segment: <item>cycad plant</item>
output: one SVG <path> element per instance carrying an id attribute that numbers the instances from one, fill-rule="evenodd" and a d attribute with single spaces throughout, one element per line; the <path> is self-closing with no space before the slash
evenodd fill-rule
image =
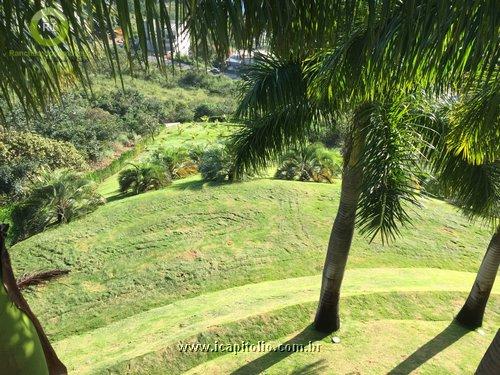
<path id="1" fill-rule="evenodd" d="M 328 150 L 322 144 L 313 144 L 291 150 L 284 155 L 281 159 L 275 177 L 280 179 L 304 181 L 325 182 L 332 183 L 334 178 L 339 176 L 341 172 L 341 168 L 337 163 L 333 155 L 333 151 Z"/>
<path id="2" fill-rule="evenodd" d="M 63 224 L 92 211 L 105 202 L 104 198 L 96 192 L 96 185 L 79 174 L 68 170 L 57 170 L 41 176 L 31 189 L 26 198 L 16 205 L 12 213 L 12 218 L 15 230 L 14 239 L 17 241 L 44 230 L 47 226 Z"/>
<path id="3" fill-rule="evenodd" d="M 171 178 L 167 170 L 163 166 L 155 164 L 141 164 L 139 165 L 131 164 L 131 167 L 121 171 L 118 177 L 119 187 L 121 193 L 131 192 L 133 194 L 140 194 L 152 190 L 156 190 L 171 184 Z"/>

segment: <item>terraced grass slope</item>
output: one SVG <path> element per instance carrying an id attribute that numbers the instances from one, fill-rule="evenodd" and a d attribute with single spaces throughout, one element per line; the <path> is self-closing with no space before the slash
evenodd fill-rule
<path id="1" fill-rule="evenodd" d="M 342 342 L 334 345 L 328 337 L 317 336 L 309 326 L 319 292 L 319 279 L 331 223 L 338 204 L 340 181 L 332 185 L 263 179 L 234 184 L 215 185 L 204 183 L 198 177 L 176 182 L 166 189 L 110 202 L 85 218 L 35 236 L 12 247 L 13 264 L 17 274 L 56 267 L 72 268 L 67 277 L 27 291 L 27 297 L 64 361 L 74 373 L 128 373 L 161 374 L 188 371 L 195 373 L 308 373 L 383 373 L 391 370 L 400 373 L 416 368 L 424 373 L 446 373 L 469 372 L 474 369 L 500 321 L 500 288 L 496 286 L 489 304 L 483 333 L 467 333 L 449 323 L 466 296 L 489 240 L 489 230 L 468 223 L 452 206 L 437 200 L 423 200 L 423 209 L 414 214 L 413 227 L 404 229 L 398 242 L 383 246 L 379 242 L 370 243 L 356 234 L 347 273 L 342 304 L 343 327 L 339 333 Z M 179 352 L 178 342 L 237 343 L 243 340 L 253 342 L 261 340 L 271 343 L 318 341 L 323 349 L 318 353 L 282 353 L 278 352 L 226 354 L 219 352 Z"/>

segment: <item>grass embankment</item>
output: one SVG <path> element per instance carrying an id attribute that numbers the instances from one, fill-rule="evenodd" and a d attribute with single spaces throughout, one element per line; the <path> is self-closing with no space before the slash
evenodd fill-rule
<path id="1" fill-rule="evenodd" d="M 16 274 L 58 267 L 72 269 L 67 277 L 27 291 L 26 295 L 63 359 L 75 373 L 173 373 L 191 369 L 198 373 L 225 373 L 238 369 L 243 373 L 269 372 L 280 373 L 297 371 L 383 373 L 396 367 L 401 373 L 426 361 L 420 369 L 425 373 L 472 372 L 500 322 L 500 301 L 498 284 L 489 303 L 483 334 L 465 332 L 454 326 L 446 328 L 465 299 L 490 238 L 488 229 L 469 224 L 451 205 L 431 199 L 423 200 L 423 209 L 413 215 L 413 227 L 403 229 L 401 238 L 386 247 L 376 241 L 371 244 L 356 234 L 343 290 L 341 344 L 332 344 L 329 337 L 320 338 L 308 328 L 319 292 L 319 279 L 332 220 L 338 204 L 340 181 L 331 185 L 262 179 L 227 185 L 206 184 L 194 177 L 187 180 L 180 180 L 163 190 L 112 201 L 81 220 L 42 233 L 18 244 L 11 249 Z M 321 353 L 242 353 L 238 355 L 217 353 L 180 353 L 176 345 L 180 341 L 236 343 L 242 340 L 284 342 L 298 335 L 295 340 L 321 340 Z M 176 129 L 170 129 L 158 139 L 157 144 L 182 142 L 202 138 L 200 128 L 193 125 L 194 138 L 186 129 L 176 136 Z M 402 361 L 416 351 L 406 363 Z"/>
<path id="2" fill-rule="evenodd" d="M 228 123 L 186 123 L 182 124 L 168 124 L 155 139 L 154 142 L 150 142 L 142 148 L 145 150 L 139 155 L 129 161 L 130 163 L 147 161 L 156 150 L 169 148 L 174 149 L 184 148 L 188 150 L 194 147 L 202 147 L 207 148 L 219 141 L 223 141 L 231 132 L 235 125 Z M 113 197 L 119 194 L 118 172 L 103 180 L 99 187 L 99 193 L 108 198 Z M 124 169 L 128 165 L 123 165 Z"/>

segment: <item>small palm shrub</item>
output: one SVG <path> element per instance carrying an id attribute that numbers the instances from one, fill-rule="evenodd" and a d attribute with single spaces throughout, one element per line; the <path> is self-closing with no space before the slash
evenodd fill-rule
<path id="1" fill-rule="evenodd" d="M 190 175 L 196 174 L 198 171 L 198 163 L 191 157 L 192 153 L 184 148 L 179 148 L 177 149 L 164 149 L 156 151 L 153 155 L 152 158 L 153 163 L 161 165 L 166 169 L 173 180 L 184 178 Z"/>
<path id="2" fill-rule="evenodd" d="M 171 178 L 167 170 L 163 166 L 155 164 L 142 164 L 140 165 L 132 165 L 132 167 L 121 171 L 119 175 L 119 184 L 120 192 L 123 193 L 131 192 L 134 194 L 139 194 L 147 191 L 159 189 L 166 186 L 171 183 Z"/>
<path id="3" fill-rule="evenodd" d="M 27 197 L 14 207 L 12 214 L 12 219 L 14 226 L 14 241 L 18 241 L 41 231 L 51 225 L 67 223 L 94 210 L 100 205 L 105 203 L 105 199 L 97 193 L 95 184 L 84 178 L 79 174 L 68 170 L 57 170 L 41 176 L 31 189 Z"/>
<path id="4" fill-rule="evenodd" d="M 234 162 L 230 152 L 225 146 L 221 146 L 212 148 L 204 152 L 200 161 L 199 170 L 204 180 L 221 182 L 228 181 L 234 181 Z"/>
<path id="5" fill-rule="evenodd" d="M 333 183 L 333 179 L 341 174 L 341 159 L 340 155 L 333 151 L 326 148 L 320 144 L 314 144 L 301 148 L 292 150 L 282 157 L 277 171 L 275 177 L 279 179 L 304 181 L 325 182 Z"/>

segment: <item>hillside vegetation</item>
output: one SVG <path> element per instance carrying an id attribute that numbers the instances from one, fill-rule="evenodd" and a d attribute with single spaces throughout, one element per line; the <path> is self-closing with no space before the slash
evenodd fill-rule
<path id="1" fill-rule="evenodd" d="M 388 246 L 356 235 L 345 284 L 342 312 L 345 324 L 338 334 L 343 342 L 333 345 L 328 337 L 320 337 L 308 328 L 319 293 L 320 274 L 333 215 L 338 204 L 340 181 L 328 184 L 259 179 L 233 184 L 206 183 L 195 177 L 176 181 L 166 189 L 111 201 L 83 219 L 46 231 L 14 246 L 11 251 L 16 274 L 55 268 L 71 268 L 69 276 L 25 292 L 30 304 L 37 313 L 64 362 L 76 373 L 171 373 L 191 370 L 195 373 L 226 373 L 240 368 L 241 373 L 269 372 L 280 373 L 309 368 L 313 372 L 387 372 L 443 330 L 437 345 L 452 345 L 422 367 L 425 371 L 456 372 L 474 369 L 500 321 L 500 290 L 497 285 L 490 300 L 483 333 L 468 333 L 453 325 L 446 328 L 465 299 L 487 245 L 489 229 L 469 223 L 456 209 L 442 201 L 427 199 L 422 201 L 423 209 L 412 214 L 413 227 L 402 229 L 402 237 Z M 320 340 L 322 353 L 242 353 L 238 355 L 218 353 L 179 353 L 178 342 L 231 342 L 267 340 L 278 344 L 296 336 L 295 341 Z M 175 144 L 196 138 L 196 125 L 186 125 L 186 130 L 166 129 L 152 149 L 165 142 Z M 437 346 L 413 357 L 406 367 L 423 361 Z M 355 352 L 360 361 L 351 362 Z M 460 352 L 460 362 L 453 359 Z"/>

